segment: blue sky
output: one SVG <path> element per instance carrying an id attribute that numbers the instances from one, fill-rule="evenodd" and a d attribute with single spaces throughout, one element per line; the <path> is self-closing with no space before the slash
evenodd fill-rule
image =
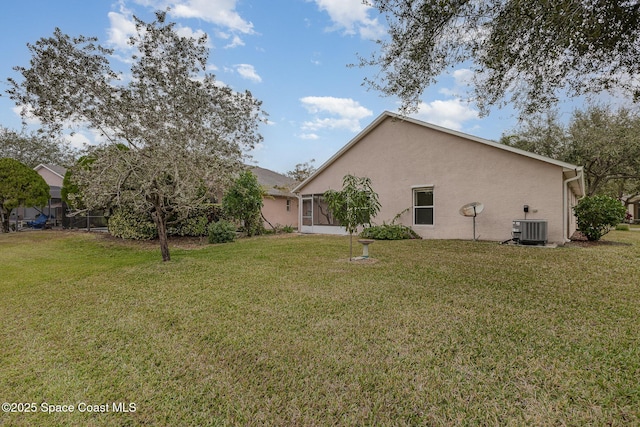
<path id="1" fill-rule="evenodd" d="M 102 44 L 121 50 L 133 28 L 132 14 L 151 22 L 154 10 L 170 8 L 170 20 L 175 22 L 184 34 L 208 33 L 211 48 L 209 67 L 219 81 L 239 91 L 248 90 L 263 103 L 263 108 L 269 115 L 269 123 L 260 129 L 265 141 L 251 153 L 255 164 L 281 172 L 291 170 L 297 164 L 315 159 L 315 166 L 319 166 L 385 110 L 397 111 L 399 100 L 385 97 L 362 86 L 363 78 L 375 76 L 376 69 L 346 66 L 357 62 L 357 54 L 366 56 L 377 47 L 371 40 L 384 35 L 386 20 L 359 0 L 121 0 L 25 0 L 4 2 L 0 22 L 1 57 L 0 64 L 0 91 L 6 91 L 6 78 L 16 75 L 11 67 L 28 65 L 30 57 L 26 44 L 51 35 L 57 26 L 68 35 L 97 36 Z M 496 109 L 486 118 L 479 118 L 476 108 L 464 99 L 468 89 L 469 70 L 459 66 L 440 78 L 438 84 L 427 90 L 416 118 L 495 141 L 517 123 L 511 108 Z M 3 95 L 0 99 L 0 125 L 17 130 L 21 127 L 16 105 Z M 72 139 L 75 146 L 93 142 L 90 132 L 81 132 Z"/>

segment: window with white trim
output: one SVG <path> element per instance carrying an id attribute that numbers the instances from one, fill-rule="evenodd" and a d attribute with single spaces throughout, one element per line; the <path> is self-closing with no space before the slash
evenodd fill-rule
<path id="1" fill-rule="evenodd" d="M 413 209 L 414 225 L 434 225 L 434 196 L 433 187 L 425 187 L 423 188 L 413 188 Z"/>

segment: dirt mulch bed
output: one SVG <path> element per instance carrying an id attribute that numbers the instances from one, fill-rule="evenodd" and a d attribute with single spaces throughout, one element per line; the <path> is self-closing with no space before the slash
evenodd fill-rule
<path id="1" fill-rule="evenodd" d="M 628 243 L 619 242 L 602 240 L 598 241 L 591 241 L 585 240 L 583 241 L 573 240 L 565 244 L 566 247 L 586 247 L 584 248 L 592 247 L 615 246 L 632 246 L 632 244 Z"/>
<path id="2" fill-rule="evenodd" d="M 589 247 L 612 246 L 633 246 L 629 243 L 610 241 L 606 240 L 590 241 L 584 235 L 577 230 L 571 237 L 571 241 L 565 244 L 565 246 L 572 247 Z"/>

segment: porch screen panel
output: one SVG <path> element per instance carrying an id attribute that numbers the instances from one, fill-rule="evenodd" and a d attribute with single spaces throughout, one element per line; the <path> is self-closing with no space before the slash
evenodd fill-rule
<path id="1" fill-rule="evenodd" d="M 310 196 L 309 198 L 305 197 L 302 200 L 302 225 L 307 226 L 311 226 L 312 224 L 312 199 Z"/>
<path id="2" fill-rule="evenodd" d="M 323 195 L 313 195 L 313 225 L 324 225 L 339 226 L 339 223 L 334 217 L 330 211 L 328 205 L 322 196 Z"/>

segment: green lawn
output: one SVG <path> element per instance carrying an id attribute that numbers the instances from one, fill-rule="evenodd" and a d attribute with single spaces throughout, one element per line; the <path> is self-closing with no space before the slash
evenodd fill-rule
<path id="1" fill-rule="evenodd" d="M 640 231 L 613 231 L 604 239 L 615 244 L 551 249 L 502 246 L 495 243 L 455 241 L 415 241 L 375 242 L 369 249 L 376 262 L 348 263 L 348 238 L 292 235 L 246 239 L 230 244 L 172 248 L 172 262 L 162 263 L 156 245 L 123 243 L 95 234 L 43 231 L 0 235 L 0 399 L 22 409 L 36 409 L 35 413 L 0 413 L 0 425 L 75 426 L 309 425 L 639 425 L 640 414 Z M 70 409 L 46 405 L 74 405 L 74 412 L 46 414 L 43 409 Z M 84 404 L 104 406 L 89 408 L 109 413 L 87 412 Z"/>

